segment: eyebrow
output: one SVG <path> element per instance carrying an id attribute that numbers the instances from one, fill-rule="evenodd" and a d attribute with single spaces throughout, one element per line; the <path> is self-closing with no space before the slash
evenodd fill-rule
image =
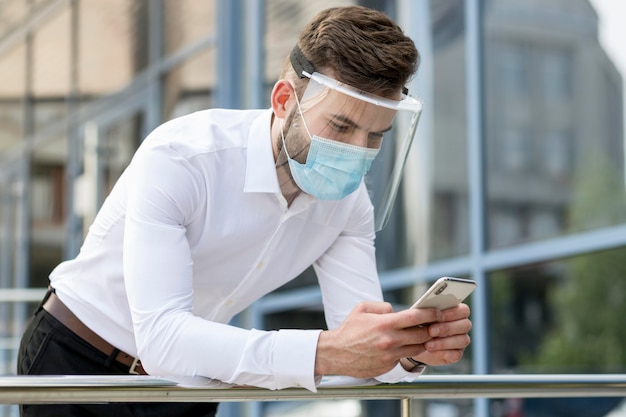
<path id="1" fill-rule="evenodd" d="M 346 124 L 350 125 L 350 126 L 360 130 L 364 129 L 356 123 L 354 121 L 347 117 L 342 115 L 333 115 L 332 118 Z M 392 129 L 392 125 L 389 125 L 388 127 L 380 131 L 375 132 L 371 132 L 369 133 L 380 134 L 390 131 Z"/>

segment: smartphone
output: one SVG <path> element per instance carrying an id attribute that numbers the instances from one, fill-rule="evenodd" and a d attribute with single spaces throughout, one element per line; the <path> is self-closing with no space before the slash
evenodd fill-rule
<path id="1" fill-rule="evenodd" d="M 437 280 L 415 303 L 411 308 L 434 308 L 443 310 L 454 307 L 460 303 L 468 297 L 476 287 L 477 283 L 473 280 L 450 277 L 442 277 Z"/>

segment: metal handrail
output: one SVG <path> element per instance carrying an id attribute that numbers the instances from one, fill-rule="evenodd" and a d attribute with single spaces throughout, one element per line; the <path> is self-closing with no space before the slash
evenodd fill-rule
<path id="1" fill-rule="evenodd" d="M 166 378 L 141 376 L 0 376 L 0 404 L 39 404 L 125 402 L 235 402 L 258 401 L 303 401 L 337 399 L 371 400 L 376 399 L 397 399 L 402 401 L 402 417 L 411 416 L 411 399 L 515 398 L 584 397 L 626 397 L 626 374 L 589 375 L 585 374 L 568 375 L 554 374 L 547 375 L 424 375 L 414 382 L 365 386 L 332 386 L 319 388 L 317 393 L 298 388 L 271 390 L 249 387 L 214 388 L 198 387 L 183 387 Z"/>

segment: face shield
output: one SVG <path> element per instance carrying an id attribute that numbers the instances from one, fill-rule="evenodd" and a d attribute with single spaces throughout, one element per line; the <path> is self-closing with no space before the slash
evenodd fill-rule
<path id="1" fill-rule="evenodd" d="M 315 71 L 296 46 L 291 56 L 291 62 L 299 77 L 309 79 L 301 99 L 297 100 L 297 110 L 290 115 L 283 132 L 283 146 L 289 158 L 289 165 L 293 178 L 302 190 L 323 199 L 338 199 L 355 190 L 364 179 L 374 210 L 376 231 L 381 230 L 388 221 L 412 144 L 422 108 L 422 103 L 404 93 L 395 100 L 374 95 L 345 84 Z"/>

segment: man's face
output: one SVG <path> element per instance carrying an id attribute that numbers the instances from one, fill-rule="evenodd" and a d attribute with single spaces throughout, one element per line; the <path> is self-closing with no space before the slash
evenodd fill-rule
<path id="1" fill-rule="evenodd" d="M 305 120 L 312 134 L 352 145 L 378 149 L 381 145 L 384 133 L 391 129 L 395 111 L 354 98 L 333 90 L 330 90 L 324 99 L 309 109 L 305 109 L 306 103 L 302 104 Z"/>
<path id="2" fill-rule="evenodd" d="M 322 98 L 304 99 L 300 105 L 302 114 L 296 105 L 284 124 L 285 144 L 290 157 L 301 163 L 305 163 L 310 143 L 309 134 L 336 141 L 356 146 L 379 149 L 382 143 L 384 133 L 390 130 L 396 111 L 371 104 L 333 90 L 326 90 Z"/>

